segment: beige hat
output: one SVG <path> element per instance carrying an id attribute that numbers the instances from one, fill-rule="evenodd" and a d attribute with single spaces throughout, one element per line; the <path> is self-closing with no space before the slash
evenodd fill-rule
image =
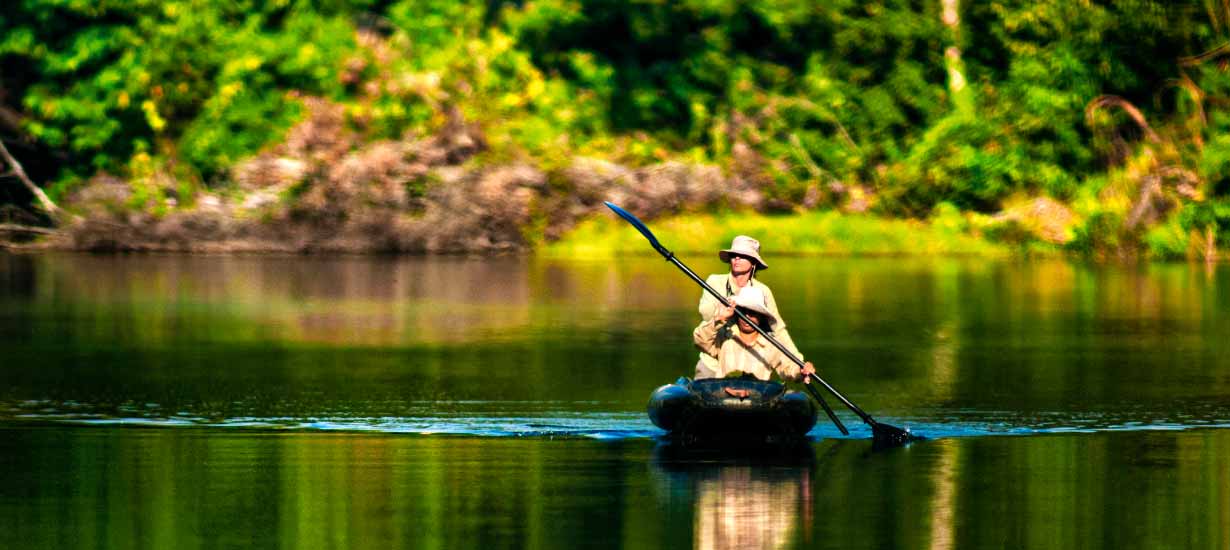
<path id="1" fill-rule="evenodd" d="M 777 321 L 774 315 L 768 310 L 765 296 L 762 290 L 758 287 L 749 285 L 741 289 L 734 299 L 734 305 L 739 308 L 752 311 L 762 316 L 768 325 L 766 329 L 771 328 Z"/>
<path id="2" fill-rule="evenodd" d="M 751 237 L 742 235 L 734 237 L 730 248 L 719 252 L 719 257 L 724 263 L 729 263 L 731 254 L 736 254 L 748 257 L 753 259 L 757 265 L 757 269 L 761 270 L 768 269 L 767 265 L 760 256 L 760 242 Z"/>

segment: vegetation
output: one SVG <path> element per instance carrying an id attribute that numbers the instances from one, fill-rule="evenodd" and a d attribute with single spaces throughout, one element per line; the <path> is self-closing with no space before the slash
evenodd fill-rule
<path id="1" fill-rule="evenodd" d="M 741 234 L 761 235 L 772 242 L 765 243 L 778 254 L 882 256 L 927 254 L 939 255 L 1006 256 L 1017 251 L 1012 247 L 977 238 L 970 233 L 967 220 L 951 207 L 941 207 L 945 214 L 930 220 L 887 220 L 865 215 L 847 215 L 832 211 L 816 211 L 786 216 L 775 215 L 767 216 L 743 213 L 683 214 L 654 225 L 654 233 L 672 252 L 710 255 L 729 246 L 734 236 Z M 584 257 L 605 257 L 630 254 L 657 254 L 638 232 L 630 231 L 622 220 L 602 217 L 584 222 L 564 239 L 546 246 L 544 252 L 553 256 Z M 1031 253 L 1044 253 L 1044 250 L 1030 250 Z"/>
<path id="2" fill-rule="evenodd" d="M 1211 258 L 1230 243 L 1230 8 L 1219 2 L 1130 0 L 1089 2 L 839 0 L 834 2 L 710 0 L 655 2 L 620 0 L 539 0 L 532 2 L 369 0 L 247 2 L 26 0 L 0 13 L 0 133 L 32 178 L 85 222 L 45 218 L 64 227 L 73 246 L 122 247 L 123 242 L 192 243 L 253 238 L 288 243 L 286 228 L 298 228 L 292 248 L 308 249 L 338 234 L 329 247 L 408 250 L 505 250 L 539 246 L 599 211 L 602 197 L 639 201 L 646 217 L 718 209 L 790 212 L 854 228 L 884 222 L 884 236 L 922 223 L 882 220 L 955 220 L 965 233 L 1032 249 L 1061 247 L 1084 254 Z M 40 208 L 26 189 L 5 180 L 0 191 L 10 222 Z M 443 231 L 440 221 L 475 198 L 473 212 Z M 130 229 L 121 237 L 89 238 L 87 233 L 118 224 Z M 860 251 L 867 247 L 836 242 L 825 251 Z"/>

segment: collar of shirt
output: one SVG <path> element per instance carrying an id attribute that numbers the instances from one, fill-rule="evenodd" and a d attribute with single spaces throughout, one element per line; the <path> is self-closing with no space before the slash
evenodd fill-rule
<path id="1" fill-rule="evenodd" d="M 735 289 L 734 275 L 731 273 L 727 273 L 726 284 L 726 297 L 732 297 L 736 294 Z M 748 282 L 748 286 L 754 286 L 755 278 L 750 278 Z"/>
<path id="2" fill-rule="evenodd" d="M 757 338 L 750 344 L 745 343 L 737 334 L 732 334 L 732 338 L 733 338 L 746 347 L 763 348 L 771 346 L 763 336 L 757 334 Z M 737 330 L 737 328 L 733 330 Z"/>

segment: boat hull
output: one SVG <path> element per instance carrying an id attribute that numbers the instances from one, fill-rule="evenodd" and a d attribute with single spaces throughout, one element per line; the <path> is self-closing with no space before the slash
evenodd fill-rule
<path id="1" fill-rule="evenodd" d="M 779 383 L 748 379 L 706 379 L 692 381 L 682 378 L 674 383 L 659 387 L 651 394 L 648 406 L 649 417 L 656 426 L 667 431 L 669 438 L 688 444 L 723 445 L 740 446 L 802 442 L 816 422 L 817 412 L 813 403 L 802 393 L 787 390 Z M 726 389 L 747 391 L 748 396 L 743 398 L 728 395 Z"/>

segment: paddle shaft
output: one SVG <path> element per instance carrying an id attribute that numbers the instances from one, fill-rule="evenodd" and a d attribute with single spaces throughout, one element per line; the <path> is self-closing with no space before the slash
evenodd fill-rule
<path id="1" fill-rule="evenodd" d="M 823 397 L 813 385 L 805 383 L 804 386 L 813 397 L 822 407 L 826 414 L 843 435 L 849 435 L 849 431 L 839 419 Z"/>

